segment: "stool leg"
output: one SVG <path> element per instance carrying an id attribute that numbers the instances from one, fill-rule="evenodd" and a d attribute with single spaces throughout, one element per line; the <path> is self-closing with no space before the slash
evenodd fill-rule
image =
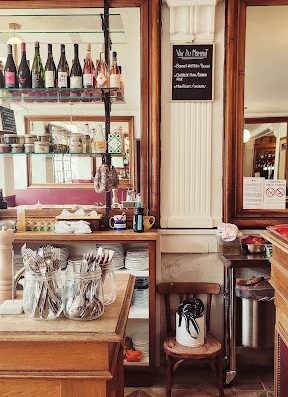
<path id="1" fill-rule="evenodd" d="M 166 397 L 171 397 L 172 378 L 172 359 L 167 353 L 166 358 Z"/>
<path id="2" fill-rule="evenodd" d="M 217 380 L 219 393 L 219 397 L 224 397 L 224 392 L 223 377 L 222 364 L 221 357 L 220 355 L 216 357 L 216 362 Z"/>

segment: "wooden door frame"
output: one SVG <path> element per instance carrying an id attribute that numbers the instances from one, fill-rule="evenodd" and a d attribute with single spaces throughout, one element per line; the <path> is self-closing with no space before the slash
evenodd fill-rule
<path id="1" fill-rule="evenodd" d="M 234 223 L 240 227 L 259 228 L 277 224 L 284 223 L 288 214 L 288 210 L 243 210 L 243 200 L 243 142 L 244 114 L 244 90 L 245 68 L 245 43 L 246 21 L 246 10 L 247 6 L 263 6 L 288 5 L 288 0 L 226 0 L 226 32 L 225 45 L 226 49 L 225 60 L 225 123 L 224 146 L 224 161 L 223 202 L 224 222 L 229 222 Z"/>
<path id="2" fill-rule="evenodd" d="M 140 7 L 140 33 L 141 47 L 140 51 L 141 69 L 141 129 L 142 133 L 141 142 L 141 180 L 140 185 L 144 204 L 156 218 L 155 226 L 158 227 L 160 223 L 160 97 L 161 93 L 160 88 L 161 65 L 160 40 L 161 22 L 160 18 L 161 12 L 161 0 L 110 0 L 110 8 L 133 7 Z M 8 9 L 37 8 L 41 9 L 50 8 L 90 8 L 103 7 L 103 0 L 12 0 L 5 0 L 0 3 L 0 9 Z"/>

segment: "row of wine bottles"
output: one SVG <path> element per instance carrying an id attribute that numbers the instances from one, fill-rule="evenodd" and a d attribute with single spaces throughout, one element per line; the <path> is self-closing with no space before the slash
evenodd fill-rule
<path id="1" fill-rule="evenodd" d="M 124 86 L 121 74 L 121 67 L 117 63 L 117 53 L 112 51 L 112 65 L 109 72 L 105 59 L 104 46 L 101 46 L 100 53 L 100 59 L 96 61 L 95 67 L 91 55 L 91 45 L 87 44 L 87 51 L 83 69 L 80 63 L 78 53 L 79 48 L 78 44 L 74 44 L 74 57 L 71 69 L 70 71 L 65 52 L 65 45 L 61 43 L 61 54 L 57 69 L 53 59 L 52 44 L 48 44 L 48 55 L 46 64 L 44 69 L 40 55 L 40 47 L 39 42 L 35 42 L 35 53 L 31 71 L 26 56 L 26 44 L 21 42 L 21 50 L 22 54 L 19 68 L 16 67 L 13 57 L 12 50 L 12 45 L 8 44 L 8 54 L 6 63 L 4 69 L 0 67 L 0 88 L 6 88 L 10 89 L 21 88 L 30 88 L 35 89 L 48 88 L 68 88 L 72 89 L 83 88 L 108 88 L 108 87 L 120 89 L 124 92 Z"/>

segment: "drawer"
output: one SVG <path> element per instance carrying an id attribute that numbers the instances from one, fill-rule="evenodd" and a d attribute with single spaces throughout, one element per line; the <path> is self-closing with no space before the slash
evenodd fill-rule
<path id="1" fill-rule="evenodd" d="M 288 269 L 282 265 L 283 264 L 273 259 L 271 259 L 271 280 L 277 291 L 278 288 L 280 292 L 288 299 Z"/>
<path id="2" fill-rule="evenodd" d="M 60 381 L 46 380 L 16 379 L 0 379 L 0 393 L 1 397 L 29 397 L 27 396 L 34 397 L 61 397 L 61 388 Z"/>
<path id="3" fill-rule="evenodd" d="M 274 260 L 281 264 L 282 264 L 282 266 L 288 270 L 288 254 L 283 251 L 279 248 L 277 246 L 273 245 L 272 258 L 272 260 Z"/>
<path id="4" fill-rule="evenodd" d="M 0 342 L 0 371 L 49 371 L 53 372 L 60 371 L 97 371 L 109 370 L 108 355 L 108 344 L 104 343 L 54 342 L 38 342 L 34 341 L 28 342 L 10 341 Z"/>

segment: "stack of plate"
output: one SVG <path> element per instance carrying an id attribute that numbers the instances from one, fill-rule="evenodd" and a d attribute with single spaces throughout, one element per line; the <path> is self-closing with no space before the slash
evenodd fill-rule
<path id="1" fill-rule="evenodd" d="M 120 244 L 101 244 L 101 247 L 104 247 L 102 248 L 112 250 L 115 252 L 113 258 L 112 263 L 113 261 L 113 268 L 114 270 L 118 270 L 124 268 L 124 260 L 125 256 L 124 254 L 124 250 L 123 246 L 119 243 Z M 98 248 L 100 245 L 97 245 Z"/>
<path id="2" fill-rule="evenodd" d="M 149 252 L 148 250 L 140 249 L 136 249 L 134 250 L 128 250 L 126 254 L 125 263 L 125 268 L 132 270 L 143 271 L 149 269 Z"/>
<path id="3" fill-rule="evenodd" d="M 144 356 L 149 356 L 149 335 L 146 333 L 135 333 L 132 337 L 132 341 L 135 349 L 138 350 L 140 350 Z"/>
<path id="4" fill-rule="evenodd" d="M 149 304 L 149 289 L 134 289 L 133 297 L 132 302 L 133 306 L 140 310 L 143 310 L 148 308 Z"/>

